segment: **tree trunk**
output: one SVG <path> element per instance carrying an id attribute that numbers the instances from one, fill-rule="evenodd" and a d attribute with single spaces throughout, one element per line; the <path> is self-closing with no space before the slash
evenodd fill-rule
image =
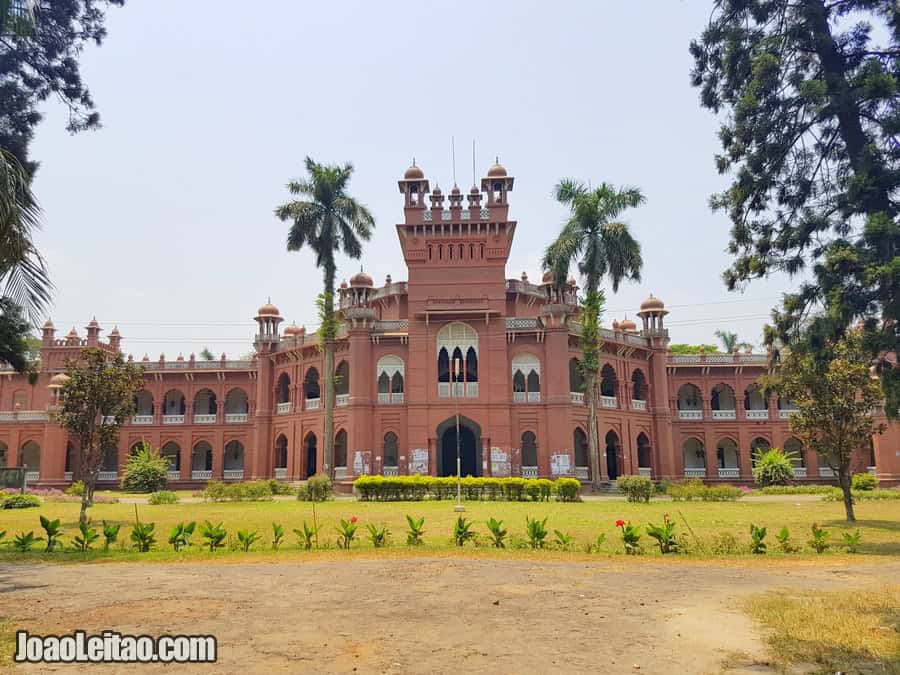
<path id="1" fill-rule="evenodd" d="M 839 469 L 839 483 L 842 490 L 847 522 L 856 522 L 853 504 L 853 500 L 851 490 L 851 475 L 849 466 L 841 466 Z"/>
<path id="2" fill-rule="evenodd" d="M 588 449 L 591 465 L 591 475 L 592 485 L 595 491 L 599 488 L 601 478 L 599 448 L 598 423 L 596 385 L 596 373 L 590 372 L 586 372 L 584 377 L 585 387 L 585 396 L 589 414 L 588 431 Z"/>
<path id="3" fill-rule="evenodd" d="M 86 488 L 82 495 L 80 512 L 79 519 L 79 523 L 83 524 L 87 522 L 87 511 L 89 499 L 87 494 L 87 490 Z"/>
<path id="4" fill-rule="evenodd" d="M 333 481 L 335 476 L 334 465 L 334 367 L 335 335 L 325 337 L 324 350 L 324 425 L 323 454 L 324 472 Z M 327 264 L 324 271 L 325 297 L 325 316 L 330 322 L 334 314 L 334 287 L 335 269 L 333 264 Z"/>

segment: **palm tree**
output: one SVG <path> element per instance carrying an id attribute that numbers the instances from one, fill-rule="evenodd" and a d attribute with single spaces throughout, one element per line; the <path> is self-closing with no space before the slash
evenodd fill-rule
<path id="1" fill-rule="evenodd" d="M 32 240 L 33 233 L 40 227 L 40 209 L 31 190 L 31 177 L 13 153 L 0 148 L 0 285 L 3 289 L 3 295 L 24 308 L 32 322 L 37 322 L 49 302 L 52 288 L 43 259 Z"/>
<path id="2" fill-rule="evenodd" d="M 732 353 L 735 347 L 741 349 L 745 349 L 752 346 L 750 343 L 738 340 L 738 336 L 737 333 L 721 330 L 716 330 L 715 334 L 719 339 L 726 353 Z"/>
<path id="3" fill-rule="evenodd" d="M 353 170 L 352 164 L 347 163 L 342 166 L 321 164 L 306 156 L 305 165 L 307 176 L 302 180 L 291 181 L 287 186 L 291 195 L 303 197 L 278 206 L 274 212 L 281 221 L 291 223 L 287 239 L 287 249 L 292 252 L 307 247 L 316 254 L 316 264 L 323 272 L 323 292 L 319 300 L 322 322 L 320 340 L 324 353 L 324 398 L 325 416 L 323 453 L 326 470 L 333 478 L 334 348 L 336 325 L 333 303 L 336 271 L 335 253 L 339 251 L 354 259 L 359 259 L 362 254 L 361 240 L 369 241 L 376 222 L 368 209 L 348 194 L 347 190 Z"/>
<path id="4" fill-rule="evenodd" d="M 589 428 L 588 441 L 594 488 L 599 485 L 600 472 L 597 409 L 597 387 L 599 367 L 599 341 L 596 330 L 603 309 L 603 295 L 600 289 L 600 281 L 607 276 L 615 293 L 623 279 L 640 281 L 642 261 L 640 244 L 632 237 L 627 224 L 617 219 L 624 210 L 642 205 L 645 199 L 640 190 L 632 187 L 616 188 L 606 183 L 594 188 L 574 179 L 563 179 L 555 188 L 555 197 L 561 203 L 569 207 L 570 215 L 558 236 L 547 248 L 543 260 L 544 269 L 552 271 L 558 284 L 564 283 L 571 264 L 576 263 L 583 279 L 586 296 L 582 305 L 582 322 L 591 321 L 593 330 L 586 330 L 582 324 L 582 357 L 580 365 L 585 385 L 585 397 L 589 412 Z M 586 344 L 585 335 L 591 343 Z"/>

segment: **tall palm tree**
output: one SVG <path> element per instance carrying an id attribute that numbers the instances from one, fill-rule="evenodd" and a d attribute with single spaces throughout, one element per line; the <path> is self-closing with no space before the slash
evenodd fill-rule
<path id="1" fill-rule="evenodd" d="M 618 189 L 604 182 L 595 188 L 573 179 L 563 179 L 555 188 L 555 198 L 570 209 L 570 214 L 556 239 L 547 247 L 543 260 L 544 268 L 553 272 L 558 284 L 564 283 L 571 265 L 575 262 L 584 281 L 585 297 L 582 308 L 582 357 L 580 364 L 585 386 L 585 397 L 589 412 L 589 428 L 588 439 L 593 485 L 599 486 L 600 472 L 597 401 L 600 344 L 596 329 L 603 309 L 603 296 L 600 286 L 601 279 L 608 277 L 615 293 L 624 279 L 639 281 L 643 262 L 640 244 L 632 237 L 627 224 L 618 219 L 621 213 L 644 203 L 645 198 L 638 188 L 628 187 Z M 583 325 L 587 319 L 592 326 Z"/>
<path id="2" fill-rule="evenodd" d="M 737 333 L 723 330 L 716 330 L 715 334 L 719 339 L 726 353 L 732 353 L 735 347 L 745 349 L 753 346 L 749 343 L 744 341 L 739 341 Z"/>
<path id="3" fill-rule="evenodd" d="M 307 156 L 304 163 L 308 175 L 304 179 L 291 181 L 287 186 L 291 195 L 301 197 L 278 206 L 274 212 L 281 221 L 291 223 L 287 239 L 287 250 L 296 251 L 307 247 L 316 254 L 316 264 L 323 272 L 323 292 L 318 302 L 322 321 L 320 340 L 324 353 L 324 398 L 325 416 L 323 453 L 326 470 L 333 478 L 334 348 L 336 325 L 333 302 L 335 287 L 335 253 L 341 251 L 352 259 L 359 259 L 362 254 L 361 240 L 369 241 L 376 222 L 368 209 L 348 194 L 347 190 L 353 170 L 352 164 L 336 165 L 319 164 Z"/>
<path id="4" fill-rule="evenodd" d="M 31 178 L 27 170 L 11 152 L 0 148 L 0 285 L 3 295 L 24 308 L 31 321 L 36 323 L 49 303 L 52 287 L 44 261 L 32 239 L 34 232 L 39 229 L 41 212 L 31 188 Z"/>

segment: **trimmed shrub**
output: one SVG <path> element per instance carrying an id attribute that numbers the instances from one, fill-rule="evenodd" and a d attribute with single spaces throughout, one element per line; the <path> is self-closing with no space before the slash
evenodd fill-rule
<path id="1" fill-rule="evenodd" d="M 170 491 L 162 490 L 164 491 L 155 492 L 151 494 L 148 500 L 148 504 L 153 505 L 174 504 L 179 502 L 179 497 L 174 491 Z"/>
<path id="2" fill-rule="evenodd" d="M 638 475 L 620 476 L 617 480 L 617 486 L 626 496 L 628 502 L 649 502 L 654 492 L 654 487 L 650 478 Z"/>
<path id="3" fill-rule="evenodd" d="M 877 489 L 879 484 L 877 477 L 869 473 L 857 473 L 852 476 L 851 481 L 851 489 L 857 491 L 869 491 Z"/>
<path id="4" fill-rule="evenodd" d="M 213 480 L 208 482 L 207 486 L 201 494 L 206 501 L 270 501 L 272 497 L 271 489 L 267 480 L 262 480 L 233 483 L 225 483 Z"/>
<path id="5" fill-rule="evenodd" d="M 2 509 L 20 509 L 37 507 L 41 506 L 41 501 L 39 497 L 31 494 L 17 494 L 13 495 L 8 495 L 2 500 Z"/>
<path id="6" fill-rule="evenodd" d="M 158 492 L 166 487 L 169 464 L 168 459 L 160 455 L 158 449 L 154 450 L 147 443 L 143 443 L 140 449 L 134 454 L 129 457 L 125 465 L 121 486 L 125 492 L 144 493 Z"/>
<path id="7" fill-rule="evenodd" d="M 270 491 L 272 495 L 291 495 L 295 494 L 295 490 L 291 484 L 280 481 L 269 479 L 265 481 L 268 483 Z"/>
<path id="8" fill-rule="evenodd" d="M 558 501 L 569 502 L 576 502 L 581 501 L 581 485 L 580 481 L 574 478 L 560 478 L 555 481 L 555 488 Z"/>
<path id="9" fill-rule="evenodd" d="M 460 480 L 462 496 L 465 500 L 548 501 L 555 492 L 561 501 L 579 501 L 580 484 L 577 480 L 563 478 L 553 481 L 546 479 L 537 479 L 478 477 L 468 476 Z M 428 498 L 436 500 L 455 500 L 457 492 L 457 480 L 455 476 L 437 477 L 417 475 L 390 477 L 375 475 L 359 476 L 353 483 L 355 493 L 361 501 L 418 501 Z M 300 499 L 306 498 L 301 494 Z"/>
<path id="10" fill-rule="evenodd" d="M 796 485 L 792 486 L 769 486 L 760 488 L 756 491 L 761 494 L 774 495 L 792 495 L 815 494 L 823 495 L 831 493 L 835 488 L 830 485 Z"/>
<path id="11" fill-rule="evenodd" d="M 85 489 L 83 481 L 79 480 L 74 482 L 63 491 L 66 495 L 82 497 L 83 496 Z"/>
<path id="12" fill-rule="evenodd" d="M 741 489 L 730 485 L 716 486 L 706 486 L 701 479 L 690 479 L 685 481 L 671 484 L 668 489 L 668 494 L 674 501 L 733 501 L 741 498 L 744 493 Z"/>
<path id="13" fill-rule="evenodd" d="M 787 485 L 792 481 L 794 476 L 792 460 L 799 458 L 799 454 L 791 451 L 786 452 L 778 448 L 772 448 L 764 452 L 757 451 L 754 457 L 753 475 L 756 483 L 761 486 L 780 485 Z"/>
<path id="14" fill-rule="evenodd" d="M 894 489 L 874 489 L 870 490 L 850 490 L 854 501 L 870 501 L 893 500 L 900 500 L 900 490 Z M 823 497 L 823 501 L 843 501 L 843 492 L 838 488 L 831 488 L 830 492 Z"/>

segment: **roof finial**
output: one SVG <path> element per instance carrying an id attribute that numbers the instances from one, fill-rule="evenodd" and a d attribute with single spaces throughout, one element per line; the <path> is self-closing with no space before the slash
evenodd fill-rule
<path id="1" fill-rule="evenodd" d="M 412 166 L 416 166 L 416 162 L 415 157 L 413 157 L 412 162 Z"/>
<path id="2" fill-rule="evenodd" d="M 499 164 L 499 155 L 496 155 L 495 158 L 495 163 Z"/>

